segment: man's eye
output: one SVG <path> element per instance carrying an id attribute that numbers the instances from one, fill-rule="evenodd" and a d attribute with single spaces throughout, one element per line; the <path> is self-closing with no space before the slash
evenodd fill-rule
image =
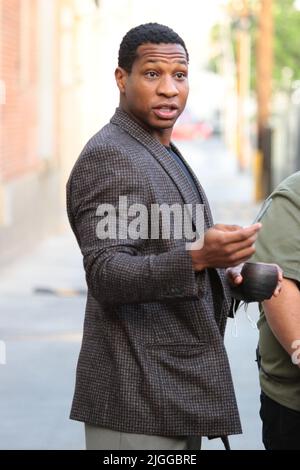
<path id="1" fill-rule="evenodd" d="M 178 79 L 182 79 L 186 78 L 186 74 L 182 72 L 178 72 L 177 71 L 176 76 Z"/>
<path id="2" fill-rule="evenodd" d="M 153 71 L 149 71 L 145 73 L 145 77 L 146 76 L 149 78 L 154 78 L 158 76 L 157 72 Z"/>

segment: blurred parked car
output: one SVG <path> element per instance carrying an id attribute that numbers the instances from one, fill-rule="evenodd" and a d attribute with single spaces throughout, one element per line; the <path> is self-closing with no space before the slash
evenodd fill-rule
<path id="1" fill-rule="evenodd" d="M 177 140 L 184 140 L 203 139 L 207 139 L 212 136 L 213 132 L 212 126 L 208 123 L 195 117 L 190 111 L 184 111 L 182 115 L 179 118 L 174 127 L 172 135 L 172 139 Z"/>

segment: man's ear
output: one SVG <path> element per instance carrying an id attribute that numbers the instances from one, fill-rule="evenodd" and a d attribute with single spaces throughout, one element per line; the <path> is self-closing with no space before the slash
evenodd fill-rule
<path id="1" fill-rule="evenodd" d="M 123 68 L 119 67 L 117 67 L 115 71 L 115 77 L 120 93 L 123 94 L 125 93 L 126 84 L 128 76 L 128 72 L 126 72 Z"/>

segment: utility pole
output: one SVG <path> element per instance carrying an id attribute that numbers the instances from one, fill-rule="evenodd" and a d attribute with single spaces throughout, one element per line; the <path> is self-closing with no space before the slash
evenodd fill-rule
<path id="1" fill-rule="evenodd" d="M 249 33 L 250 23 L 250 19 L 248 1 L 244 0 L 240 11 L 236 37 L 237 37 L 237 153 L 240 170 L 245 170 L 249 162 L 250 145 L 249 132 L 249 119 L 247 115 L 247 102 L 249 97 L 250 83 L 250 37 Z"/>
<path id="2" fill-rule="evenodd" d="M 272 191 L 271 169 L 271 142 L 272 132 L 269 121 L 270 113 L 272 90 L 273 49 L 273 0 L 261 0 L 259 12 L 258 33 L 256 47 L 256 82 L 257 104 L 257 138 L 256 173 L 255 197 L 257 201 L 263 199 Z"/>
<path id="3" fill-rule="evenodd" d="M 237 116 L 236 129 L 236 152 L 240 171 L 245 170 L 250 161 L 250 144 L 249 121 L 247 114 L 247 103 L 249 98 L 250 84 L 250 37 L 251 15 L 249 4 L 249 0 L 231 0 L 228 5 L 228 12 L 231 18 L 233 28 L 235 32 L 236 42 L 236 89 L 237 105 L 236 112 Z"/>

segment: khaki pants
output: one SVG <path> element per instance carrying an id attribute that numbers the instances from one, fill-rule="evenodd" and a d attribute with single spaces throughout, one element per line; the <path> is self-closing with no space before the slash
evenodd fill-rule
<path id="1" fill-rule="evenodd" d="M 201 446 L 201 437 L 173 437 L 157 436 L 120 432 L 92 425 L 85 424 L 86 448 L 88 450 L 200 450 Z"/>

